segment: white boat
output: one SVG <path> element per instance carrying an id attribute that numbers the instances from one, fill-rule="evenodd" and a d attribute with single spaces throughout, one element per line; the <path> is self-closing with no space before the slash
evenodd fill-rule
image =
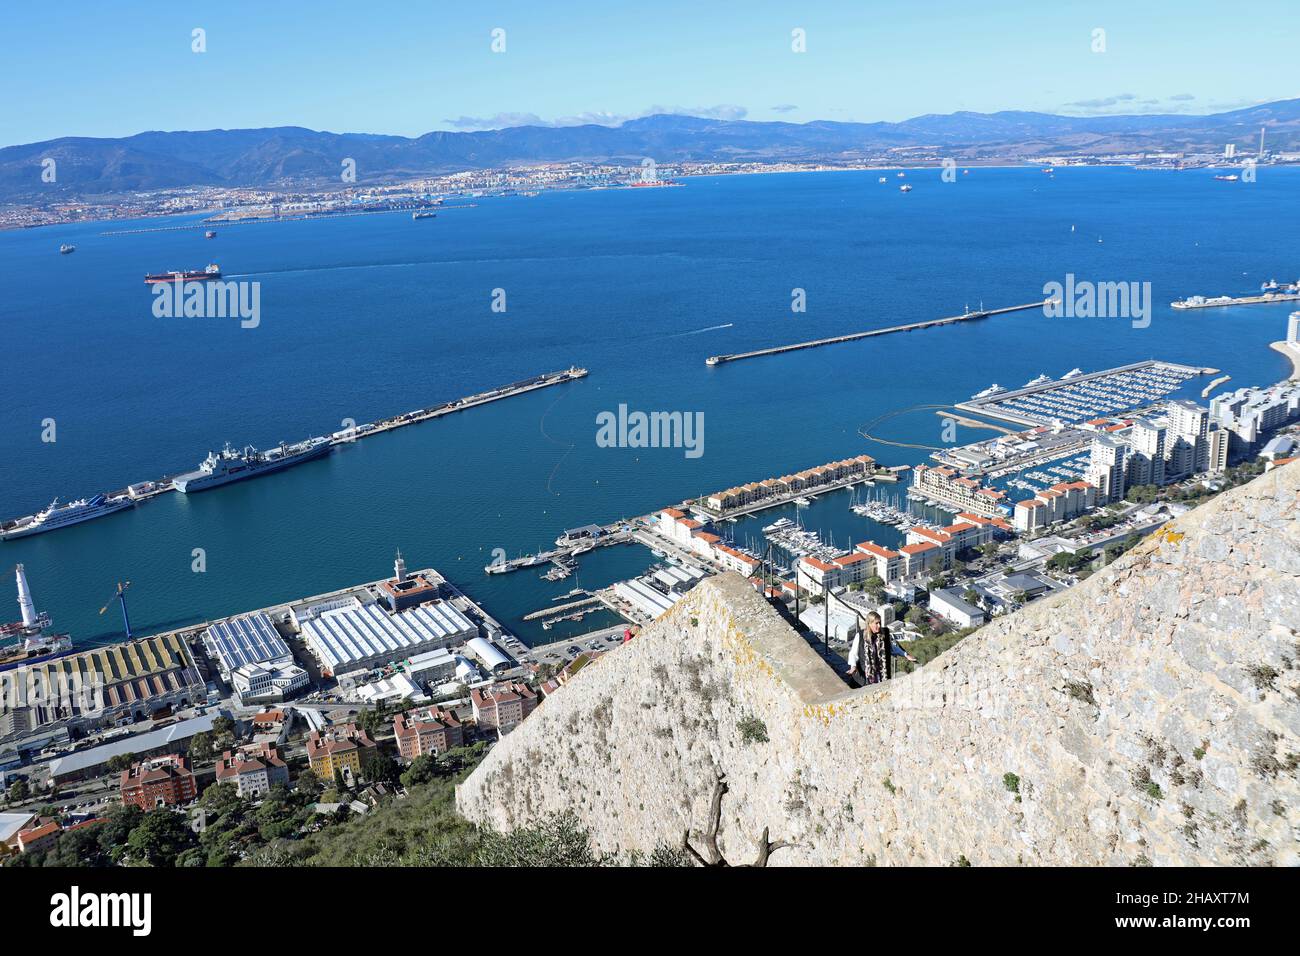
<path id="1" fill-rule="evenodd" d="M 1070 371 L 1061 376 L 1062 381 L 1074 378 L 1084 374 L 1082 369 L 1076 367 Z"/>
<path id="2" fill-rule="evenodd" d="M 1007 391 L 1007 389 L 995 383 L 988 388 L 972 396 L 973 399 L 978 399 L 988 397 L 992 395 Z"/>
<path id="3" fill-rule="evenodd" d="M 1048 383 L 1053 381 L 1052 377 L 1045 374 L 1041 374 L 1032 380 L 1026 383 L 1024 387 L 1032 387 Z"/>
<path id="4" fill-rule="evenodd" d="M 134 500 L 125 495 L 110 498 L 102 493 L 87 499 L 81 499 L 59 506 L 57 498 L 46 508 L 34 515 L 19 519 L 9 524 L 0 527 L 0 539 L 15 539 L 72 525 L 103 516 L 133 506 Z"/>

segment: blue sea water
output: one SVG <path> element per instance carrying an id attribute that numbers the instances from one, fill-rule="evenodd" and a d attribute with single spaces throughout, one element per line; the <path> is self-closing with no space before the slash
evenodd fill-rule
<path id="1" fill-rule="evenodd" d="M 481 570 L 497 547 L 512 555 L 548 545 L 563 528 L 641 514 L 683 498 L 864 452 L 890 465 L 924 461 L 925 451 L 866 442 L 856 430 L 885 411 L 962 400 L 987 386 L 1156 358 L 1222 368 L 1235 385 L 1273 383 L 1290 369 L 1266 344 L 1284 337 L 1287 305 L 1174 313 L 1167 302 L 1191 294 L 1251 293 L 1267 278 L 1296 279 L 1298 170 L 1261 168 L 1257 184 L 1215 182 L 1208 173 L 1117 169 L 976 169 L 948 185 L 933 171 L 909 171 L 907 195 L 873 171 L 690 178 L 680 188 L 594 191 L 489 199 L 417 223 L 401 213 L 311 221 L 218 226 L 213 241 L 197 230 L 104 235 L 108 231 L 198 222 L 195 218 L 68 226 L 0 234 L 0 322 L 6 371 L 0 380 L 0 516 L 31 514 L 56 495 L 68 499 L 189 468 L 224 442 L 265 446 L 428 405 L 573 364 L 589 367 L 590 377 L 339 448 L 330 457 L 268 477 L 189 497 L 173 493 L 100 521 L 0 545 L 4 566 L 25 562 L 39 604 L 83 645 L 121 638 L 115 610 L 99 615 L 118 580 L 129 580 L 133 629 L 142 634 L 382 577 L 399 546 L 412 567 L 436 566 L 527 639 L 556 638 L 517 621 L 576 582 L 543 583 L 532 570 L 488 578 Z M 1036 300 L 1067 273 L 1097 281 L 1151 281 L 1156 308 L 1148 329 L 1121 319 L 1046 318 L 1039 310 L 710 368 L 706 356 Z M 261 282 L 261 325 L 245 330 L 233 319 L 156 319 L 143 272 L 200 267 L 213 260 L 229 275 Z M 633 410 L 704 412 L 704 450 L 598 448 L 595 417 L 623 403 Z M 849 513 L 847 492 L 817 500 L 803 520 L 847 540 L 896 541 L 897 533 Z M 589 553 L 576 583 L 596 587 L 644 568 L 650 554 L 638 545 Z M 899 441 L 940 444 L 940 421 L 930 409 L 893 417 L 877 432 Z M 742 542 L 777 513 L 732 528 Z M 806 289 L 807 313 L 791 313 L 792 289 Z M 492 312 L 493 289 L 505 289 L 507 312 Z M 205 550 L 207 572 L 192 572 L 193 549 Z M 53 418 L 58 440 L 42 442 L 42 421 Z M 993 434 L 961 429 L 959 442 Z"/>

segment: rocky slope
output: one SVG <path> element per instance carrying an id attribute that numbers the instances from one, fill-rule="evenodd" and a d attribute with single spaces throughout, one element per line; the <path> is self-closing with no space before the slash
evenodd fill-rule
<path id="1" fill-rule="evenodd" d="M 725 775 L 719 846 L 731 863 L 750 861 L 761 830 L 796 845 L 775 851 L 771 864 L 1084 864 L 1296 864 L 1300 803 L 1300 663 L 1300 467 L 1299 463 L 1276 470 L 1191 512 L 1079 586 L 987 626 L 926 667 L 878 689 L 849 689 L 741 578 L 729 575 L 705 583 L 635 640 L 584 670 L 500 744 L 458 791 L 458 808 L 468 819 L 507 829 L 572 807 L 602 849 L 641 850 L 679 841 L 688 827 L 698 847 L 716 780 Z"/>

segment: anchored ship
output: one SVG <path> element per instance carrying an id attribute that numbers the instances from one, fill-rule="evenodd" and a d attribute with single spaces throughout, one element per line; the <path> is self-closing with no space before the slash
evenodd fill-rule
<path id="1" fill-rule="evenodd" d="M 988 388 L 971 397 L 974 399 L 978 399 L 988 397 L 995 394 L 1006 391 L 1006 389 L 996 383 L 994 383 Z"/>
<path id="2" fill-rule="evenodd" d="M 184 494 L 206 490 L 269 473 L 324 456 L 331 451 L 331 440 L 326 437 L 314 437 L 298 443 L 283 444 L 264 453 L 249 445 L 242 451 L 234 451 L 227 443 L 219 454 L 211 452 L 196 470 L 173 478 L 174 488 Z"/>
<path id="3" fill-rule="evenodd" d="M 149 284 L 196 281 L 218 280 L 222 277 L 220 267 L 216 264 L 209 264 L 204 270 L 174 271 L 155 274 L 146 274 L 144 281 Z"/>
<path id="4" fill-rule="evenodd" d="M 25 663 L 33 663 L 72 650 L 72 639 L 67 634 L 46 634 L 45 630 L 51 623 L 48 613 L 37 612 L 25 575 L 24 565 L 18 564 L 15 569 L 21 621 L 0 625 L 0 671 Z"/>
<path id="5" fill-rule="evenodd" d="M 412 212 L 412 219 L 416 220 L 436 218 L 436 213 L 432 212 L 417 212 Z"/>
<path id="6" fill-rule="evenodd" d="M 103 494 L 98 494 L 90 498 L 77 500 L 59 506 L 57 498 L 43 510 L 37 513 L 0 526 L 0 539 L 15 539 L 76 524 L 112 513 L 132 506 L 135 502 L 128 496 L 109 497 Z"/>
<path id="7" fill-rule="evenodd" d="M 75 251 L 76 247 L 72 244 L 62 244 L 59 248 L 60 254 L 69 254 Z"/>

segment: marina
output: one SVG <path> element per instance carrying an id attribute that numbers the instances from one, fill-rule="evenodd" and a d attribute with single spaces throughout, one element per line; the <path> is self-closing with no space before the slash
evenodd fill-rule
<path id="1" fill-rule="evenodd" d="M 542 551 L 529 555 L 522 555 L 514 559 L 504 559 L 496 561 L 484 567 L 484 572 L 489 575 L 507 573 L 530 567 L 535 567 L 550 563 L 567 569 L 568 573 L 546 578 L 548 580 L 558 580 L 569 576 L 576 567 L 575 557 L 596 548 L 619 544 L 628 544 L 633 542 L 633 531 L 631 525 L 621 521 L 605 526 L 599 526 L 602 534 L 583 539 L 577 543 L 562 544 L 553 549 Z"/>
<path id="2" fill-rule="evenodd" d="M 1217 374 L 1218 370 L 1152 360 L 1115 368 L 1048 381 L 1014 390 L 984 391 L 966 402 L 958 403 L 955 408 L 1024 426 L 1048 426 L 1077 423 L 1133 410 L 1157 403 L 1197 376 Z"/>
<path id="3" fill-rule="evenodd" d="M 771 347 L 742 353 L 715 355 L 706 359 L 706 365 L 713 366 L 745 359 L 784 353 L 890 334 L 946 325 L 1005 314 L 1041 308 L 1056 301 L 1049 299 L 1025 304 L 988 310 L 968 311 L 960 315 L 911 323 L 780 346 Z"/>

